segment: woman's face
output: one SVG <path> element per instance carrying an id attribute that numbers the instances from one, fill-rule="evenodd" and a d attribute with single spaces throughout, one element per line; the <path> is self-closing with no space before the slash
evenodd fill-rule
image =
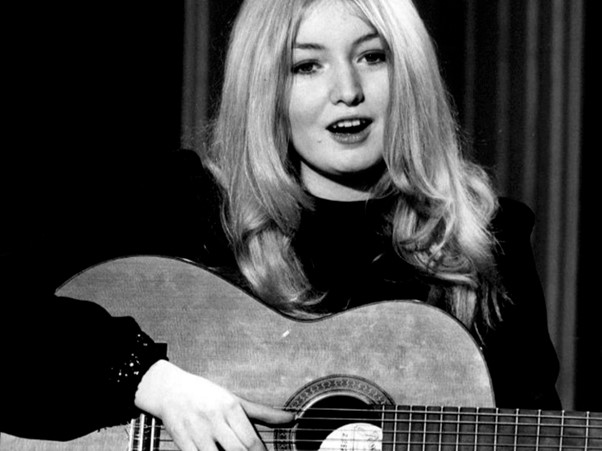
<path id="1" fill-rule="evenodd" d="M 293 47 L 292 85 L 290 94 L 289 115 L 292 143 L 301 161 L 301 179 L 307 189 L 316 196 L 336 200 L 355 200 L 367 198 L 377 171 L 379 179 L 383 150 L 384 123 L 389 99 L 388 63 L 385 56 L 385 43 L 376 33 L 375 29 L 338 0 L 325 0 L 311 10 L 302 21 Z"/>

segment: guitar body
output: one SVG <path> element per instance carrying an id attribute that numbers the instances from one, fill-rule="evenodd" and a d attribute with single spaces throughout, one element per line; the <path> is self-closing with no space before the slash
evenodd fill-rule
<path id="1" fill-rule="evenodd" d="M 57 291 L 59 295 L 95 301 L 115 316 L 132 316 L 155 341 L 167 343 L 169 360 L 193 373 L 201 375 L 245 398 L 270 405 L 302 409 L 333 393 L 346 395 L 367 404 L 450 405 L 491 407 L 494 403 L 488 371 L 479 349 L 473 339 L 457 321 L 440 310 L 415 301 L 380 302 L 314 321 L 296 321 L 277 313 L 236 287 L 197 265 L 182 260 L 160 257 L 143 256 L 117 259 L 94 266 L 72 278 Z M 70 442 L 57 442 L 26 440 L 4 434 L 0 440 L 0 450 L 126 450 L 130 442 L 129 425 L 99 431 Z"/>

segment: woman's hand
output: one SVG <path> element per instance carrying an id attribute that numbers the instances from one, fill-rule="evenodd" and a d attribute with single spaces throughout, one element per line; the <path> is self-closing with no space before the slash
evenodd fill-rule
<path id="1" fill-rule="evenodd" d="M 224 451 L 264 451 L 265 447 L 251 423 L 250 419 L 273 425 L 290 423 L 295 419 L 293 414 L 241 399 L 223 388 L 201 377 L 191 374 L 164 360 L 160 360 L 153 365 L 143 377 L 136 392 L 135 403 L 137 407 L 161 419 L 172 438 L 182 451 L 217 451 L 217 443 Z"/>

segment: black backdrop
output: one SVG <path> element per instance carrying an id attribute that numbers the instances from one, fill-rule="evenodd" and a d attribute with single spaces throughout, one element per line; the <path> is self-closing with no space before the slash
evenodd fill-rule
<path id="1" fill-rule="evenodd" d="M 5 247 L 14 247 L 39 235 L 41 231 L 59 227 L 61 217 L 74 217 L 82 229 L 94 219 L 100 203 L 108 208 L 114 202 L 117 218 L 120 208 L 127 208 L 124 202 L 117 201 L 129 187 L 135 186 L 138 177 L 161 172 L 155 160 L 159 153 L 179 148 L 182 65 L 183 2 L 125 1 L 108 0 L 101 2 L 14 2 L 2 8 L 3 21 L 7 22 L 8 49 L 3 66 L 9 81 L 3 83 L 3 123 L 1 166 L 1 194 L 4 230 L 0 242 Z"/>

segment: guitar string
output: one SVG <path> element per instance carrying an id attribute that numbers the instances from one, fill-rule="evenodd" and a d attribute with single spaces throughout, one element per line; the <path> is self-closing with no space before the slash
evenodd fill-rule
<path id="1" fill-rule="evenodd" d="M 534 450 L 533 445 L 501 445 L 488 445 L 494 450 L 503 450 L 507 449 L 510 450 L 525 449 Z M 602 448 L 593 447 L 579 448 L 563 446 L 557 450 L 569 450 L 598 451 Z M 453 448 L 446 448 L 457 450 L 462 449 L 465 447 L 472 447 L 472 449 L 478 449 L 473 446 L 468 444 L 452 445 L 454 444 L 442 444 L 443 447 L 453 446 Z M 160 448 L 152 451 L 180 451 L 180 448 Z M 318 451 L 341 451 L 341 448 L 322 448 Z M 303 449 L 296 448 L 297 451 L 315 451 L 317 450 Z M 423 445 L 427 446 L 438 446 L 437 442 Z M 420 444 L 416 444 L 417 446 L 421 446 Z M 406 446 L 412 446 L 412 444 Z"/>
<path id="2" fill-rule="evenodd" d="M 396 435 L 405 434 L 417 434 L 440 435 L 444 436 L 449 435 L 455 436 L 500 437 L 513 437 L 518 434 L 521 437 L 530 437 L 534 438 L 538 437 L 543 439 L 550 438 L 561 438 L 563 437 L 577 440 L 586 438 L 581 436 L 566 434 L 549 434 L 521 433 L 517 434 L 509 431 L 504 431 L 496 433 L 492 432 L 485 432 L 481 431 L 475 432 L 459 430 L 460 431 L 444 430 L 439 431 L 424 429 L 408 429 L 404 430 L 398 429 Z M 307 429 L 294 428 L 295 433 L 316 432 L 332 432 L 332 429 L 324 429 L 316 428 L 312 429 L 306 428 Z M 260 434 L 268 434 L 273 433 L 273 430 L 264 429 L 260 431 Z M 602 441 L 602 434 L 599 438 L 593 437 L 593 439 Z M 391 434 L 388 430 L 385 434 Z"/>
<path id="3" fill-rule="evenodd" d="M 555 439 L 559 439 L 563 438 L 577 440 L 585 440 L 588 435 L 589 439 L 598 440 L 602 440 L 602 427 L 586 427 L 584 435 L 570 434 L 565 425 L 564 434 L 556 433 L 533 433 L 525 432 L 525 428 L 538 429 L 538 424 L 520 425 L 509 424 L 505 425 L 498 425 L 499 432 L 480 431 L 476 431 L 476 426 L 484 426 L 480 423 L 440 422 L 433 422 L 425 423 L 419 422 L 424 425 L 424 429 L 397 429 L 397 435 L 402 434 L 415 434 L 424 433 L 429 435 L 483 437 L 513 437 L 517 435 L 526 438 Z M 309 433 L 332 432 L 333 428 L 297 428 L 290 429 L 297 433 Z M 444 426 L 442 427 L 451 426 L 449 430 L 441 429 L 436 431 L 427 429 L 427 425 Z M 259 434 L 271 434 L 276 433 L 274 429 L 258 429 Z M 540 428 L 561 430 L 560 425 L 556 426 L 539 425 Z M 474 427 L 474 431 L 461 429 L 462 426 L 467 427 Z M 599 432 L 598 436 L 589 434 L 593 432 Z M 403 421 L 396 424 L 405 424 Z M 523 432 L 516 433 L 517 429 Z M 281 428 L 277 431 L 287 430 Z M 165 430 L 162 426 L 160 430 Z"/>
<path id="4" fill-rule="evenodd" d="M 506 413 L 473 413 L 433 411 L 429 412 L 421 411 L 408 411 L 412 416 L 411 420 L 397 417 L 400 412 L 392 411 L 385 411 L 371 410 L 366 412 L 382 415 L 391 413 L 395 414 L 396 418 L 355 417 L 343 416 L 316 416 L 301 418 L 300 421 L 335 421 L 358 422 L 370 422 L 402 424 L 409 423 L 430 424 L 468 425 L 512 427 L 516 426 L 524 428 L 529 427 L 559 428 L 563 427 L 570 430 L 580 429 L 597 430 L 602 430 L 602 416 L 598 417 L 592 416 L 588 417 L 552 415 L 517 415 Z M 550 420 L 563 420 L 564 424 L 560 423 L 546 422 Z M 511 419 L 512 422 L 497 421 L 501 418 Z M 337 411 L 337 409 L 324 409 L 323 412 Z M 571 423 L 567 424 L 567 421 L 583 422 L 585 424 Z M 522 422 L 523 419 L 537 420 L 533 422 Z M 460 419 L 445 418 L 445 417 L 459 417 Z M 152 424 L 142 426 L 152 428 Z M 472 421 L 469 417 L 475 417 Z M 484 420 L 489 417 L 492 420 Z M 315 412 L 317 408 L 310 411 Z"/>
<path id="5" fill-rule="evenodd" d="M 521 444 L 513 445 L 502 445 L 499 444 L 495 445 L 488 445 L 494 450 L 503 450 L 510 449 L 514 450 L 521 449 L 525 449 L 534 450 L 533 445 L 519 445 Z M 573 450 L 594 451 L 598 451 L 602 448 L 594 447 L 568 447 L 564 446 L 558 450 Z M 457 450 L 466 447 L 472 447 L 472 449 L 478 449 L 469 444 L 462 444 L 458 445 L 450 444 L 443 444 L 440 446 L 447 447 L 453 446 L 453 448 L 446 448 Z M 159 448 L 155 451 L 180 451 L 179 448 Z M 320 448 L 320 451 L 341 451 L 341 448 Z M 438 443 L 428 443 L 426 444 L 422 444 L 422 446 L 438 446 Z M 296 448 L 297 451 L 314 451 L 316 450 L 310 449 Z M 405 446 L 421 446 L 421 444 L 417 443 L 415 444 L 405 444 Z"/>
<path id="6" fill-rule="evenodd" d="M 476 442 L 456 442 L 440 440 L 410 439 L 408 440 L 379 440 L 380 446 L 426 446 L 430 445 L 453 446 L 457 443 L 461 447 L 485 446 L 502 449 L 509 448 L 515 449 L 524 448 L 533 449 L 533 442 L 525 443 L 510 443 Z M 573 449 L 580 450 L 597 451 L 602 450 L 602 445 L 588 444 L 585 443 L 581 445 L 564 443 L 557 449 L 564 450 L 569 450 Z M 340 451 L 341 447 L 313 446 L 306 448 L 301 448 L 296 445 L 295 448 L 299 451 L 320 449 L 320 451 L 336 450 Z M 297 440 L 297 443 L 302 443 L 307 445 L 316 444 L 323 444 L 325 440 L 311 439 L 305 440 Z M 287 441 L 270 439 L 266 439 L 262 441 L 267 445 L 286 444 Z M 365 439 L 355 439 L 351 440 L 356 444 L 360 444 L 364 442 L 368 444 L 373 444 L 375 440 Z M 173 440 L 169 438 L 161 438 L 159 441 L 164 444 L 174 444 Z M 540 447 L 547 448 L 553 445 L 544 442 L 540 442 Z M 160 443 L 159 451 L 167 451 Z M 421 433 L 416 435 L 423 435 Z"/>
<path id="7" fill-rule="evenodd" d="M 513 433 L 509 431 L 496 433 L 492 432 L 484 432 L 480 431 L 475 433 L 470 431 L 447 431 L 443 430 L 437 431 L 430 431 L 426 429 L 412 429 L 408 430 L 397 430 L 396 434 L 384 432 L 385 435 L 405 436 L 410 435 L 426 435 L 430 437 L 437 436 L 445 437 L 474 438 L 497 438 L 501 439 L 514 437 L 518 434 Z M 565 434 L 545 434 L 521 433 L 517 436 L 524 439 L 556 440 L 563 439 L 576 441 L 586 441 L 586 436 L 572 436 Z M 329 432 L 333 429 L 295 429 L 295 434 L 307 432 Z M 274 431 L 269 430 L 258 431 L 262 437 L 274 435 Z M 602 434 L 599 438 L 589 436 L 587 439 L 599 441 L 602 447 Z M 305 441 L 303 439 L 298 440 Z"/>
<path id="8" fill-rule="evenodd" d="M 408 447 L 415 446 L 440 446 L 445 448 L 452 446 L 456 449 L 463 449 L 469 447 L 476 449 L 472 444 L 466 443 L 461 443 L 457 445 L 450 443 L 426 442 L 415 442 L 405 443 L 398 442 L 390 445 L 399 446 L 404 446 Z M 482 444 L 480 443 L 475 446 L 486 446 L 492 449 L 527 449 L 534 450 L 533 444 L 499 444 L 495 445 L 491 444 Z M 572 450 L 595 451 L 600 451 L 602 447 L 578 446 L 566 446 L 564 445 L 556 450 Z M 321 447 L 318 451 L 341 451 L 340 447 Z M 156 449 L 156 451 L 168 451 L 173 450 L 178 451 L 178 448 L 167 448 L 161 447 Z M 298 451 L 315 451 L 315 448 L 302 448 L 294 447 Z M 539 447 L 546 448 L 546 444 Z M 272 442 L 267 445 L 274 445 Z"/>
<path id="9" fill-rule="evenodd" d="M 411 429 L 402 430 L 398 428 L 396 435 L 419 434 L 450 436 L 507 437 L 513 437 L 518 434 L 509 431 L 496 433 L 492 432 L 481 432 L 483 431 L 474 432 L 463 430 L 445 430 Z M 580 439 L 585 440 L 585 435 L 584 437 L 567 434 L 546 434 L 520 433 L 519 436 L 527 438 L 555 439 L 564 437 L 569 439 L 578 440 Z M 333 428 L 293 428 L 294 434 L 309 432 L 332 432 Z M 288 429 L 279 429 L 259 428 L 258 433 L 263 436 L 276 434 Z M 602 434 L 598 438 L 595 436 L 589 436 L 589 439 L 598 440 L 602 441 Z M 514 425 L 507 429 L 515 430 Z M 532 426 L 536 428 L 537 424 Z M 166 429 L 161 428 L 162 431 Z M 455 423 L 449 423 L 453 425 Z"/>
<path id="10" fill-rule="evenodd" d="M 512 409 L 480 408 L 479 407 L 469 408 L 452 408 L 454 407 L 431 408 L 423 406 L 406 406 L 390 409 L 388 405 L 381 405 L 385 409 L 380 408 L 366 409 L 340 408 L 327 408 L 313 407 L 305 412 L 353 412 L 379 414 L 403 414 L 414 415 L 418 414 L 435 415 L 452 415 L 475 416 L 486 416 L 520 418 L 546 418 L 570 420 L 585 420 L 589 417 L 590 420 L 602 420 L 602 412 L 575 412 L 569 411 L 521 410 L 517 411 Z"/>
<path id="11" fill-rule="evenodd" d="M 386 425 L 393 424 L 397 425 L 402 424 L 413 423 L 423 425 L 449 425 L 472 426 L 476 425 L 481 426 L 486 426 L 511 427 L 517 426 L 521 428 L 535 427 L 548 428 L 558 428 L 562 427 L 571 430 L 602 430 L 602 423 L 594 425 L 591 421 L 587 424 L 569 424 L 537 422 L 499 422 L 494 419 L 487 421 L 482 419 L 474 420 L 462 419 L 458 420 L 439 418 L 441 419 L 431 418 L 417 418 L 414 416 L 410 419 L 377 419 L 373 418 L 325 417 L 313 417 L 304 421 L 322 421 L 326 422 L 333 421 L 339 421 L 363 423 L 377 422 Z"/>
<path id="12" fill-rule="evenodd" d="M 407 446 L 405 447 L 418 446 L 424 447 L 431 446 L 437 446 L 438 448 L 445 449 L 451 447 L 455 450 L 469 448 L 478 449 L 474 447 L 483 446 L 490 447 L 495 450 L 498 449 L 502 450 L 507 449 L 526 449 L 533 450 L 533 444 L 493 444 L 477 444 L 461 443 L 457 444 L 453 443 L 425 442 L 396 442 L 389 445 L 398 446 Z M 595 451 L 599 451 L 602 447 L 578 446 L 566 446 L 564 445 L 560 448 L 555 448 L 559 450 L 574 450 Z M 341 451 L 341 447 L 320 447 L 318 451 Z M 169 448 L 159 445 L 160 447 L 154 449 L 157 451 L 179 451 L 178 448 Z M 302 448 L 294 447 L 298 451 L 315 451 L 315 448 Z M 169 446 L 176 444 L 172 442 L 166 445 Z M 274 445 L 274 443 L 269 443 L 266 445 Z M 545 444 L 539 446 L 546 448 Z"/>
<path id="13" fill-rule="evenodd" d="M 445 438 L 448 437 L 454 437 L 477 438 L 475 439 L 484 438 L 492 439 L 496 437 L 499 439 L 508 438 L 514 438 L 514 434 L 479 434 L 457 433 L 432 433 L 421 431 L 412 431 L 408 434 L 407 432 L 398 435 L 406 436 L 409 435 L 424 435 L 430 438 L 437 437 Z M 546 440 L 551 442 L 556 441 L 562 437 L 554 436 L 521 435 L 522 440 L 539 438 L 540 442 L 546 442 Z M 271 438 L 273 434 L 259 434 L 264 443 L 275 443 L 281 441 Z M 321 442 L 327 439 L 309 439 L 297 438 L 296 441 L 306 443 Z M 379 440 L 380 443 L 388 444 L 393 443 L 407 443 L 409 442 L 400 441 L 396 439 Z M 416 441 L 410 438 L 409 443 L 432 443 L 432 440 Z M 583 441 L 585 446 L 585 438 L 575 437 L 565 438 L 574 441 Z M 360 443 L 364 441 L 370 443 L 374 441 L 370 439 L 355 439 L 354 442 Z M 169 438 L 160 438 L 161 441 L 171 442 L 173 440 Z M 602 448 L 602 441 L 599 447 L 590 449 L 598 449 Z M 484 441 L 484 444 L 491 444 L 494 442 L 488 442 Z M 590 446 L 598 446 L 594 444 Z M 589 438 L 590 442 L 593 439 Z"/>
<path id="14" fill-rule="evenodd" d="M 571 428 L 591 428 L 595 429 L 602 428 L 602 413 L 592 413 L 584 412 L 583 415 L 567 413 L 563 415 L 555 413 L 547 414 L 543 411 L 539 415 L 536 410 L 529 414 L 525 413 L 519 413 L 488 411 L 464 411 L 458 410 L 454 411 L 438 410 L 391 410 L 312 408 L 304 412 L 307 413 L 321 412 L 325 414 L 341 412 L 355 412 L 375 415 L 412 415 L 412 421 L 419 422 L 439 422 L 467 424 L 477 423 L 484 425 L 491 424 L 500 424 L 497 419 L 504 418 L 511 419 L 512 423 L 500 423 L 503 424 L 513 424 L 517 420 L 527 419 L 538 420 L 533 423 L 521 421 L 520 425 L 534 425 L 538 423 L 542 426 L 547 427 L 560 426 L 561 423 L 551 423 L 541 424 L 546 420 L 560 420 L 565 422 L 564 426 Z M 336 416 L 328 415 L 326 416 L 309 416 L 300 420 L 311 421 L 317 420 L 326 421 L 374 421 L 375 419 L 368 416 L 362 417 Z M 466 419 L 456 420 L 441 420 L 427 419 L 423 421 L 417 421 L 416 416 L 423 417 L 459 417 L 464 418 L 471 417 L 492 418 L 493 423 L 485 421 L 471 421 Z M 404 418 L 383 418 L 379 416 L 378 421 L 388 423 L 392 422 L 397 423 L 404 422 Z M 591 424 L 566 424 L 567 421 L 588 422 Z"/>
<path id="15" fill-rule="evenodd" d="M 380 440 L 381 446 L 386 445 L 400 446 L 425 445 L 431 445 L 440 443 L 443 445 L 449 445 L 453 442 L 447 442 L 443 440 L 446 436 L 459 437 L 461 446 L 471 446 L 469 442 L 462 442 L 460 437 L 477 438 L 477 444 L 487 446 L 493 446 L 494 441 L 487 441 L 479 442 L 478 438 L 513 438 L 516 434 L 501 433 L 497 434 L 491 433 L 479 433 L 475 434 L 470 432 L 456 431 L 440 431 L 437 433 L 426 430 L 409 430 L 407 431 L 400 431 L 396 436 L 408 436 L 409 440 L 398 440 L 397 438 L 390 440 Z M 600 446 L 593 443 L 587 443 L 585 437 L 568 437 L 574 441 L 583 441 L 583 445 L 570 445 L 565 443 L 558 449 L 567 449 L 588 450 L 595 451 L 602 450 L 602 435 Z M 537 438 L 541 441 L 540 445 L 544 447 L 551 444 L 546 443 L 546 439 L 556 440 L 562 437 L 559 435 L 553 435 L 521 434 L 521 439 Z M 269 437 L 274 436 L 274 431 L 268 428 L 257 430 L 264 443 L 273 445 L 277 443 L 282 443 L 282 440 L 276 440 Z M 498 442 L 495 446 L 495 449 L 533 447 L 532 441 L 527 444 L 502 443 Z M 297 439 L 298 442 L 307 444 L 316 443 L 323 443 L 323 439 Z M 374 440 L 357 438 L 359 439 L 353 439 L 354 443 L 373 443 Z M 173 443 L 172 439 L 168 437 L 162 437 L 158 440 L 163 443 Z M 313 432 L 320 431 L 330 431 L 330 429 L 305 429 L 301 431 L 309 431 Z M 321 451 L 328 451 L 328 447 L 321 447 Z M 413 436 L 419 436 L 424 437 L 421 439 L 414 439 Z M 598 440 L 594 437 L 587 437 L 591 440 Z M 140 434 L 134 438 L 140 440 Z M 303 451 L 303 449 L 297 447 L 297 451 Z M 433 437 L 439 437 L 438 441 Z M 432 440 L 425 439 L 430 437 Z"/>
<path id="16" fill-rule="evenodd" d="M 382 445 L 401 446 L 409 447 L 414 446 L 428 447 L 429 446 L 436 446 L 440 449 L 444 449 L 450 447 L 456 449 L 470 448 L 475 449 L 480 446 L 487 446 L 494 450 L 498 449 L 502 450 L 507 449 L 528 449 L 533 450 L 533 444 L 511 443 L 506 444 L 497 442 L 497 444 L 489 443 L 457 443 L 437 441 L 395 441 L 391 442 L 382 443 Z M 581 446 L 575 445 L 567 445 L 563 444 L 558 450 L 573 450 L 596 451 L 602 450 L 602 446 L 595 446 L 585 445 Z M 321 446 L 318 451 L 342 451 L 340 446 L 334 447 Z M 178 451 L 178 448 L 167 448 L 160 444 L 156 451 Z M 316 447 L 301 448 L 295 445 L 296 451 L 315 451 Z M 277 442 L 269 441 L 264 444 L 274 446 Z M 173 445 L 174 441 L 164 441 L 167 446 Z M 548 448 L 549 446 L 545 444 L 539 444 L 543 448 Z"/>
<path id="17" fill-rule="evenodd" d="M 437 443 L 442 440 L 431 440 L 435 437 L 455 436 L 462 435 L 474 438 L 474 434 L 457 434 L 451 433 L 445 434 L 438 434 L 421 431 L 413 431 L 409 434 L 406 432 L 402 434 L 396 434 L 403 436 L 417 436 L 419 435 L 431 438 L 428 440 L 424 439 L 420 440 L 410 439 L 406 441 L 396 439 L 377 440 L 381 443 L 386 444 L 394 444 Z M 271 444 L 286 441 L 285 439 L 274 439 L 272 434 L 265 434 L 259 433 L 260 437 L 264 443 Z M 321 443 L 329 438 L 319 439 L 309 439 L 298 438 L 294 441 L 304 443 Z M 488 438 L 500 437 L 513 438 L 513 434 L 482 434 Z M 356 438 L 352 441 L 359 443 L 365 442 L 372 443 L 376 440 L 369 438 Z M 570 437 L 571 440 L 576 441 L 582 440 L 584 442 L 583 446 L 572 445 L 581 449 L 585 444 L 585 438 Z M 169 442 L 174 442 L 168 435 L 167 437 L 161 437 L 158 441 Z M 594 439 L 596 441 L 600 441 L 600 445 L 593 444 L 591 449 L 598 449 L 602 448 L 602 441 Z M 538 436 L 532 435 L 521 436 L 521 438 L 535 438 Z M 555 436 L 545 436 L 544 438 L 560 438 Z M 493 442 L 478 443 L 481 444 L 487 444 L 491 445 Z M 337 441 L 335 438 L 330 440 Z M 139 440 L 140 436 L 135 438 Z M 593 440 L 589 438 L 590 442 Z"/>

